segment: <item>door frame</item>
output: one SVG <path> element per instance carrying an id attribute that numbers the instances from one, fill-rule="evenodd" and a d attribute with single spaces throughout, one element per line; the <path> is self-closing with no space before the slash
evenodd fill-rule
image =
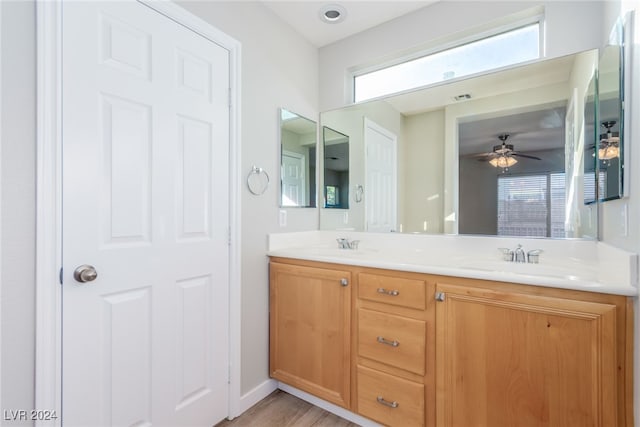
<path id="1" fill-rule="evenodd" d="M 62 336 L 60 271 L 62 264 L 62 125 L 62 90 L 62 9 L 60 0 L 36 2 L 37 52 L 37 133 L 36 152 L 37 156 L 36 193 L 36 355 L 35 378 L 35 408 L 55 410 L 58 416 L 57 420 L 37 421 L 36 426 L 59 425 L 62 405 L 61 370 L 62 355 L 61 340 Z M 241 360 L 240 334 L 241 330 L 241 224 L 241 149 L 240 145 L 241 113 L 241 43 L 171 1 L 145 0 L 130 0 L 136 1 L 180 24 L 229 51 L 230 59 L 229 174 L 230 197 L 229 204 L 229 314 L 229 400 L 228 417 L 232 418 L 240 414 L 240 384 L 241 366 L 234 361 Z"/>

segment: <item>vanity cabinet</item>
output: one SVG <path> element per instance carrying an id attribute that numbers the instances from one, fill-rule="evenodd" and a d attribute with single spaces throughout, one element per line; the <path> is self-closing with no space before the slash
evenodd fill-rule
<path id="1" fill-rule="evenodd" d="M 629 393 L 631 375 L 621 375 L 627 369 L 630 373 L 632 361 L 625 359 L 631 349 L 625 348 L 626 297 L 488 282 L 466 285 L 459 279 L 457 285 L 442 281 L 436 285 L 436 373 L 437 400 L 436 409 L 438 426 L 486 426 L 539 425 L 564 427 L 633 425 L 631 412 L 625 415 L 625 394 Z"/>
<path id="2" fill-rule="evenodd" d="M 340 270 L 270 262 L 270 372 L 272 377 L 342 407 L 350 408 L 351 342 L 351 274 L 348 269 Z"/>
<path id="3" fill-rule="evenodd" d="M 385 425 L 394 426 L 506 426 L 517 425 L 546 426 L 633 426 L 633 320 L 632 299 L 622 296 L 527 285 L 305 261 L 285 258 L 273 258 L 271 262 L 271 374 L 274 378 Z"/>

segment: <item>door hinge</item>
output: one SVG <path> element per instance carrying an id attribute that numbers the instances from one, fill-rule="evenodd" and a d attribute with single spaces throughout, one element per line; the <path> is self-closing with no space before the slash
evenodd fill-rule
<path id="1" fill-rule="evenodd" d="M 228 229 L 227 238 L 228 242 L 228 246 L 231 246 L 232 240 L 231 233 L 231 229 L 229 226 Z"/>
<path id="2" fill-rule="evenodd" d="M 228 88 L 228 107 L 231 108 L 232 106 L 232 92 L 231 88 Z"/>
<path id="3" fill-rule="evenodd" d="M 231 379 L 231 364 L 229 364 L 228 367 L 228 374 L 227 383 L 230 384 L 231 382 L 230 377 Z"/>
<path id="4" fill-rule="evenodd" d="M 441 292 L 436 292 L 435 295 L 435 300 L 439 302 L 441 302 L 445 301 L 445 293 Z"/>
<path id="5" fill-rule="evenodd" d="M 62 285 L 63 283 L 63 270 L 62 266 L 59 270 L 59 284 Z"/>

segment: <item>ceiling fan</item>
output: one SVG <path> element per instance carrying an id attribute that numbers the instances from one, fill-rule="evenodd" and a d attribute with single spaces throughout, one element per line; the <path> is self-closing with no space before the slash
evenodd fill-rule
<path id="1" fill-rule="evenodd" d="M 611 128 L 616 124 L 616 120 L 611 120 L 602 122 L 601 124 L 606 130 L 606 134 L 601 134 L 598 152 L 598 158 L 601 160 L 609 160 L 614 158 L 619 157 L 619 143 L 620 139 L 619 137 L 619 133 L 611 131 Z"/>
<path id="2" fill-rule="evenodd" d="M 492 151 L 490 152 L 478 154 L 476 156 L 480 157 L 479 161 L 489 161 L 490 164 L 495 167 L 500 167 L 504 169 L 504 171 L 508 171 L 508 168 L 516 164 L 519 161 L 514 157 L 530 158 L 528 159 L 542 160 L 538 157 L 526 154 L 514 150 L 514 145 L 505 143 L 509 137 L 511 135 L 507 133 L 498 134 L 501 144 L 493 146 Z"/>

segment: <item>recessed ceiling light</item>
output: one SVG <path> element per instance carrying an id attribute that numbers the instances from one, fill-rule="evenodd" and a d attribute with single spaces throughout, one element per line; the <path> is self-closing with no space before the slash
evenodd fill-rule
<path id="1" fill-rule="evenodd" d="M 319 15 L 320 19 L 324 22 L 333 24 L 341 22 L 345 20 L 347 14 L 345 8 L 337 4 L 327 4 L 320 8 Z"/>

